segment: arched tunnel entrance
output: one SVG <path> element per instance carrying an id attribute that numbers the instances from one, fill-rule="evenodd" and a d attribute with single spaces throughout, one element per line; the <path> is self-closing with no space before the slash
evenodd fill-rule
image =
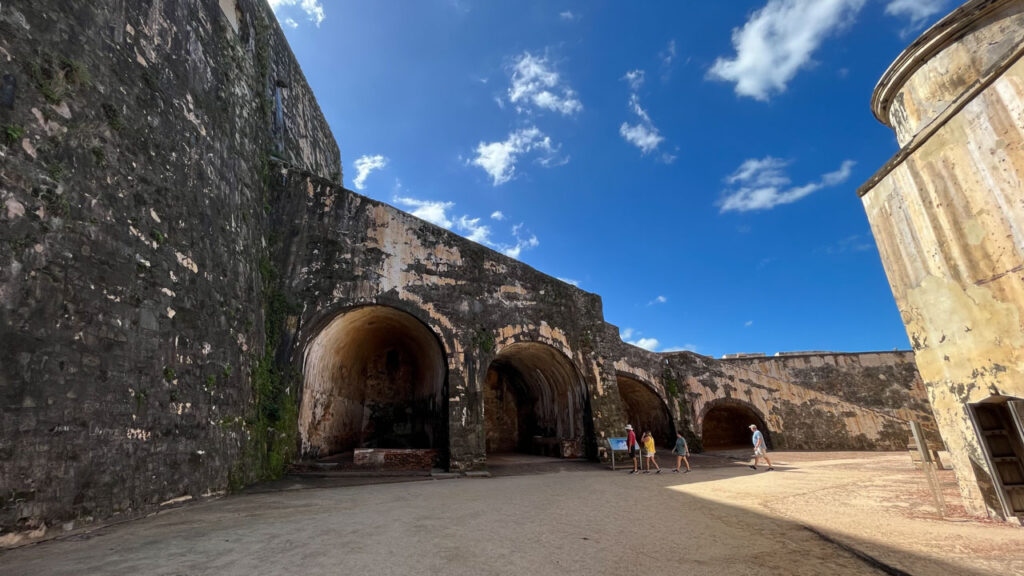
<path id="1" fill-rule="evenodd" d="M 484 405 L 486 448 L 488 454 L 514 452 L 567 458 L 585 456 L 593 436 L 585 383 L 574 365 L 563 353 L 547 345 L 538 343 L 515 343 L 502 350 L 488 368 L 484 390 Z"/>
<path id="2" fill-rule="evenodd" d="M 666 447 L 673 447 L 675 442 L 675 430 L 669 410 L 663 401 L 651 388 L 640 381 L 627 375 L 617 374 L 617 380 L 619 392 L 626 414 L 626 422 L 632 425 L 637 432 L 638 439 L 644 432 L 650 431 L 657 444 Z"/>
<path id="3" fill-rule="evenodd" d="M 431 330 L 412 315 L 387 306 L 366 306 L 353 309 L 338 315 L 312 340 L 305 351 L 303 396 L 299 417 L 299 426 L 303 456 L 320 458 L 361 448 L 395 448 L 436 449 L 443 458 L 447 450 L 447 418 L 445 406 L 447 370 L 447 360 L 438 338 Z"/>
<path id="4" fill-rule="evenodd" d="M 702 442 L 705 450 L 724 450 L 729 449 L 752 448 L 750 424 L 755 424 L 764 436 L 766 444 L 771 448 L 771 441 L 770 434 L 763 420 L 753 408 L 740 401 L 725 402 L 720 401 L 707 410 L 704 416 L 702 426 Z"/>

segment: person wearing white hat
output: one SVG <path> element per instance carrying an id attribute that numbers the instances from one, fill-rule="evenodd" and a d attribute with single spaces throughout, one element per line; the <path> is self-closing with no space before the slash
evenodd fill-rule
<path id="1" fill-rule="evenodd" d="M 758 430 L 756 425 L 752 424 L 749 427 L 753 434 L 752 438 L 752 442 L 754 446 L 754 458 L 753 462 L 750 466 L 751 469 L 757 470 L 757 464 L 760 458 L 764 458 L 768 465 L 768 470 L 770 471 L 774 470 L 773 466 L 767 454 L 764 438 L 761 432 Z"/>
<path id="2" fill-rule="evenodd" d="M 639 471 L 638 467 L 639 461 L 637 449 L 638 445 L 637 446 L 636 436 L 631 425 L 627 424 L 625 428 L 627 432 L 627 444 L 630 457 L 633 459 L 634 467 L 633 471 L 629 474 L 637 474 Z"/>

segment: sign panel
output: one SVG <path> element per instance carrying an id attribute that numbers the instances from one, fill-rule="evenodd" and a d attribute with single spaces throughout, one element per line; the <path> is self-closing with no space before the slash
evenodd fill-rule
<path id="1" fill-rule="evenodd" d="M 616 451 L 628 451 L 627 441 L 627 437 L 612 437 L 608 439 L 611 450 Z"/>

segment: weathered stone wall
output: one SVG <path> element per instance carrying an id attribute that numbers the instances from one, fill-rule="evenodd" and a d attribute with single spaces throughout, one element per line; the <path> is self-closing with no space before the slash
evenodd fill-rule
<path id="1" fill-rule="evenodd" d="M 386 205 L 358 195 L 308 173 L 285 168 L 274 175 L 274 195 L 292 211 L 284 214 L 281 233 L 282 277 L 288 279 L 289 308 L 297 312 L 287 320 L 292 359 L 300 365 L 321 361 L 304 356 L 305 348 L 333 318 L 354 308 L 370 305 L 388 306 L 413 316 L 437 336 L 447 360 L 446 393 L 449 437 L 445 456 L 453 469 L 473 469 L 485 466 L 484 389 L 490 364 L 518 343 L 540 343 L 557 354 L 539 367 L 549 371 L 548 380 L 568 382 L 565 393 L 579 394 L 580 404 L 571 406 L 586 429 L 572 433 L 587 443 L 586 453 L 596 455 L 596 440 L 622 424 L 614 376 L 598 363 L 604 326 L 600 298 L 540 273 L 523 264 Z M 300 403 L 318 403 L 318 390 L 300 393 Z"/>
<path id="2" fill-rule="evenodd" d="M 913 351 L 894 351 L 890 352 L 842 353 L 815 352 L 811 353 L 788 353 L 777 356 L 730 359 L 722 360 L 724 364 L 744 367 L 751 371 L 804 388 L 839 398 L 861 407 L 887 412 L 904 420 L 915 420 L 931 430 L 936 429 L 924 383 L 915 365 Z"/>
<path id="3" fill-rule="evenodd" d="M 831 386 L 792 373 L 793 379 L 686 353 L 659 355 L 622 343 L 616 328 L 604 322 L 600 299 L 436 226 L 341 188 L 339 150 L 267 4 L 251 0 L 107 2 L 44 1 L 0 7 L 0 122 L 4 123 L 0 197 L 0 544 L 15 544 L 24 533 L 141 512 L 212 495 L 279 473 L 294 459 L 378 443 L 436 450 L 439 465 L 466 472 L 487 466 L 487 378 L 505 375 L 528 398 L 499 419 L 508 433 L 531 435 L 518 446 L 569 456 L 603 457 L 606 437 L 623 435 L 625 394 L 643 397 L 630 405 L 665 411 L 670 422 L 638 415 L 648 426 L 681 431 L 698 450 L 702 418 L 716 401 L 743 404 L 762 414 L 779 447 L 883 448 L 906 440 L 897 419 L 873 405 L 894 403 L 873 382 L 865 396 L 843 383 L 840 397 L 828 393 Z"/>
<path id="4" fill-rule="evenodd" d="M 784 380 L 785 371 L 776 376 L 769 371 L 746 366 L 737 360 L 718 360 L 686 352 L 667 354 L 674 371 L 681 376 L 692 407 L 694 430 L 701 430 L 707 412 L 719 405 L 740 405 L 751 409 L 767 426 L 773 449 L 853 450 L 906 450 L 909 430 L 902 414 L 889 410 L 860 405 L 816 389 L 817 385 L 807 386 L 797 380 Z"/>
<path id="5" fill-rule="evenodd" d="M 62 526 L 155 509 L 165 502 L 200 498 L 226 490 L 233 470 L 238 484 L 260 477 L 264 450 L 249 441 L 254 416 L 251 377 L 264 346 L 265 244 L 269 231 L 264 181 L 271 152 L 318 173 L 340 175 L 339 151 L 275 20 L 264 2 L 220 2 L 235 11 L 236 31 L 216 2 L 38 0 L 0 5 L 0 126 L 0 449 L 0 538 L 10 545 L 20 532 Z"/>
<path id="6" fill-rule="evenodd" d="M 1019 58 L 1024 52 L 1024 3 L 1018 0 L 976 1 L 968 2 L 922 36 L 901 55 L 879 83 L 873 105 L 877 117 L 897 131 L 903 149 L 859 190 L 898 306 L 929 393 L 934 415 L 949 450 L 967 508 L 979 514 L 1002 515 L 990 468 L 970 417 L 970 404 L 1024 396 L 1024 234 L 1024 208 L 1021 191 L 1024 166 L 1024 65 Z"/>

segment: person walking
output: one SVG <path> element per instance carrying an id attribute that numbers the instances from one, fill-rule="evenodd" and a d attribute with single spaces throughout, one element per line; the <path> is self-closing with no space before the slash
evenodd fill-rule
<path id="1" fill-rule="evenodd" d="M 656 460 L 655 455 L 655 443 L 652 435 L 650 431 L 644 433 L 642 439 L 642 443 L 646 460 L 646 468 L 643 473 L 649 473 L 652 463 L 656 470 L 658 475 L 662 472 Z"/>
<path id="2" fill-rule="evenodd" d="M 753 432 L 752 441 L 754 448 L 754 458 L 753 462 L 750 466 L 750 469 L 757 470 L 757 464 L 760 458 L 764 458 L 768 465 L 768 471 L 774 470 L 771 460 L 767 457 L 767 451 L 765 441 L 762 433 L 758 430 L 756 425 L 752 424 L 748 428 Z"/>
<path id="3" fill-rule="evenodd" d="M 627 432 L 627 443 L 629 456 L 633 459 L 634 468 L 629 474 L 637 474 L 639 471 L 638 467 L 639 461 L 639 456 L 637 452 L 638 445 L 636 436 L 631 425 L 627 424 L 625 428 Z"/>
<path id="4" fill-rule="evenodd" d="M 676 466 L 673 470 L 673 472 L 678 473 L 680 472 L 680 465 L 685 462 L 686 466 L 685 472 L 688 473 L 691 471 L 690 465 L 688 461 L 689 452 L 687 442 L 681 433 L 677 432 L 677 437 L 675 445 L 672 452 L 676 454 L 677 460 Z"/>

